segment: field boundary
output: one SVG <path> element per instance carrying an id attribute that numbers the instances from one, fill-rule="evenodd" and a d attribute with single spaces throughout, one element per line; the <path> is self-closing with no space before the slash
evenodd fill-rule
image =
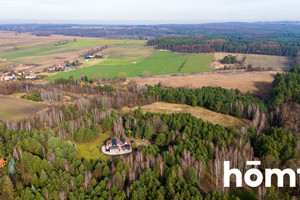
<path id="1" fill-rule="evenodd" d="M 184 62 L 179 69 L 179 72 L 183 69 L 185 65 L 188 61 L 190 59 L 190 55 Z"/>

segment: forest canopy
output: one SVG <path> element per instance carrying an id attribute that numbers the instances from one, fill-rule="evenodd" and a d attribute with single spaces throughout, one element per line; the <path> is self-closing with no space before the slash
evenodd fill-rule
<path id="1" fill-rule="evenodd" d="M 223 37 L 201 36 L 168 36 L 156 39 L 152 39 L 147 42 L 147 45 L 151 46 L 155 46 L 159 49 L 167 49 L 175 52 L 188 53 L 200 53 L 223 52 L 234 53 L 257 54 L 273 55 L 282 56 L 289 56 L 293 57 L 297 56 L 300 45 L 300 43 L 296 42 L 293 43 L 272 41 L 267 39 L 261 39 L 246 37 L 233 37 L 229 36 Z"/>

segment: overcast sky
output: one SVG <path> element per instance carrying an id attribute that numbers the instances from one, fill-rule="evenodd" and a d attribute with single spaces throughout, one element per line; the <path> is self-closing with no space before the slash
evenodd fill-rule
<path id="1" fill-rule="evenodd" d="M 148 0 L 55 0 L 0 0 L 0 22 L 28 22 L 75 23 L 105 23 L 128 24 L 132 23 L 136 24 L 183 23 L 222 22 L 225 21 L 281 21 L 285 20 L 294 21 L 300 21 L 300 0 Z"/>

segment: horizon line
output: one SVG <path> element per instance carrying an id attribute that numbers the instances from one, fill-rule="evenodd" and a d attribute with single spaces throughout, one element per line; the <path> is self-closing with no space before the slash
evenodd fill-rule
<path id="1" fill-rule="evenodd" d="M 148 25 L 194 25 L 209 24 L 232 23 L 300 23 L 300 20 L 268 20 L 254 21 L 246 20 L 242 21 L 226 20 L 222 21 L 214 20 L 211 21 L 207 20 L 201 22 L 201 20 L 180 20 L 182 21 L 176 20 L 0 20 L 0 25 L 28 25 L 32 24 L 37 25 L 45 25 L 49 24 L 56 25 L 115 25 L 139 26 Z M 177 21 L 178 23 L 175 22 Z"/>

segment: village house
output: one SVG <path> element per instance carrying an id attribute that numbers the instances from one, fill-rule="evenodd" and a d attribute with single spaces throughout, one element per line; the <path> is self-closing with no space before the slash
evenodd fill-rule
<path id="1" fill-rule="evenodd" d="M 16 74 L 20 76 L 25 74 L 25 72 L 23 71 L 18 70 L 20 71 L 16 72 L 18 73 Z"/>
<path id="2" fill-rule="evenodd" d="M 16 78 L 15 74 L 11 73 L 7 73 L 9 74 L 5 74 L 0 77 L 0 81 L 7 81 L 12 80 Z"/>
<path id="3" fill-rule="evenodd" d="M 58 70 L 59 69 L 64 69 L 67 64 L 68 63 L 65 62 L 61 63 L 56 66 Z"/>
<path id="4" fill-rule="evenodd" d="M 49 69 L 47 70 L 51 71 L 55 71 L 55 67 L 53 66 L 47 68 Z"/>
<path id="5" fill-rule="evenodd" d="M 120 152 L 124 151 L 130 151 L 131 149 L 130 139 L 129 138 L 123 139 L 119 139 L 113 138 L 111 139 L 106 141 L 105 148 L 106 152 L 122 153 Z"/>
<path id="6" fill-rule="evenodd" d="M 25 79 L 35 79 L 36 77 L 36 75 L 32 74 L 34 75 L 25 75 Z"/>

